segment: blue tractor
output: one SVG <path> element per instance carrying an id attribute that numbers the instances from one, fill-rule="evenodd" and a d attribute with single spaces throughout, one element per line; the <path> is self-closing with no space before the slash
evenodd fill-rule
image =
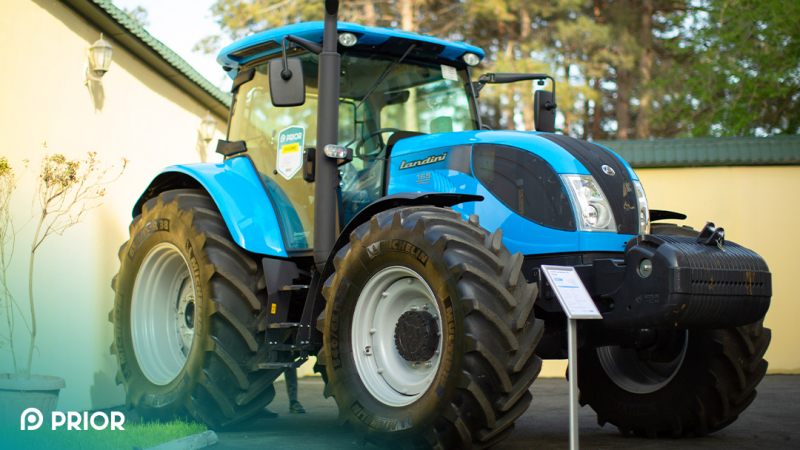
<path id="1" fill-rule="evenodd" d="M 237 423 L 261 411 L 275 397 L 274 380 L 314 355 L 328 396 L 334 396 L 343 419 L 351 423 L 363 442 L 402 448 L 483 449 L 507 437 L 533 399 L 529 388 L 540 371 L 542 359 L 566 359 L 566 317 L 540 268 L 544 264 L 575 267 L 604 319 L 581 324 L 578 379 L 582 402 L 597 411 L 598 422 L 647 437 L 705 435 L 731 424 L 752 401 L 768 364 L 763 358 L 771 333 L 761 325 L 771 299 L 771 272 L 758 254 L 726 240 L 723 229 L 709 224 L 701 231 L 651 221 L 684 218 L 681 214 L 649 209 L 643 186 L 630 166 L 607 148 L 555 133 L 555 82 L 545 74 L 485 74 L 473 81 L 472 72 L 485 53 L 471 45 L 395 30 L 337 22 L 338 1 L 325 1 L 325 22 L 297 24 L 252 35 L 225 48 L 217 59 L 233 79 L 233 96 L 227 138 L 217 146 L 225 162 L 170 166 L 154 179 L 134 207 L 129 241 L 120 248 L 120 270 L 113 283 L 117 298 L 109 319 L 114 323 L 120 382 L 127 390 L 127 403 L 145 417 L 166 419 L 183 414 L 218 428 Z M 549 82 L 550 89 L 535 92 L 536 132 L 493 131 L 480 120 L 479 93 L 486 84 L 526 81 Z"/>

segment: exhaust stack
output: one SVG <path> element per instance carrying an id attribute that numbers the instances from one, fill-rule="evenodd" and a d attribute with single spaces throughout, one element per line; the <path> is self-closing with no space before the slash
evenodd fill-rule
<path id="1" fill-rule="evenodd" d="M 339 0 L 326 0 L 325 7 L 323 50 L 320 56 L 319 68 L 317 141 L 315 162 L 314 243 L 314 258 L 317 269 L 321 272 L 333 247 L 338 231 L 337 209 L 338 203 L 336 191 L 339 187 L 336 160 L 328 157 L 324 153 L 325 145 L 338 144 L 338 118 L 339 84 L 341 61 L 341 56 L 337 51 L 338 36 L 337 27 Z"/>

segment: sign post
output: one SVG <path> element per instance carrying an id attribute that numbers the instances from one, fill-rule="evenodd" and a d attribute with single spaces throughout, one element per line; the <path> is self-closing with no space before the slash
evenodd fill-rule
<path id="1" fill-rule="evenodd" d="M 578 362 L 577 353 L 577 319 L 602 319 L 602 316 L 592 300 L 574 267 L 541 265 L 541 269 L 565 312 L 568 319 L 568 358 L 569 364 L 568 368 L 570 407 L 570 450 L 579 450 L 578 406 L 577 366 Z"/>

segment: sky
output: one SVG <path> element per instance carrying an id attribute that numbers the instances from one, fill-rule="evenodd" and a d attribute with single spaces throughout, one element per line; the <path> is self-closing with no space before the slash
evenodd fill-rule
<path id="1" fill-rule="evenodd" d="M 174 51 L 212 83 L 225 91 L 229 91 L 231 86 L 231 80 L 216 62 L 216 54 L 208 55 L 192 51 L 195 44 L 203 38 L 210 35 L 221 34 L 219 26 L 211 16 L 210 9 L 215 0 L 112 0 L 116 6 L 123 9 L 131 10 L 137 6 L 141 6 L 147 10 L 149 26 L 144 27 L 149 33 Z M 229 39 L 223 38 L 222 47 L 230 43 Z"/>

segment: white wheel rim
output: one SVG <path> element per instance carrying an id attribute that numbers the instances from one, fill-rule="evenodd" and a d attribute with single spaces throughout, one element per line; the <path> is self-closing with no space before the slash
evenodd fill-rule
<path id="1" fill-rule="evenodd" d="M 433 315 L 439 330 L 442 330 L 441 314 L 434 295 L 430 287 L 418 273 L 405 267 L 393 266 L 382 270 L 372 277 L 361 292 L 355 307 L 351 334 L 353 355 L 358 373 L 366 388 L 374 398 L 389 406 L 404 406 L 412 403 L 425 393 L 435 378 L 441 359 L 442 337 L 440 331 L 437 351 L 426 361 L 407 362 L 398 351 L 395 342 L 395 329 L 400 316 L 409 311 L 426 311 Z"/>
<path id="2" fill-rule="evenodd" d="M 154 247 L 146 256 L 137 274 L 133 290 L 131 308 L 131 335 L 135 354 L 139 367 L 150 382 L 157 385 L 166 385 L 175 379 L 183 369 L 194 340 L 194 327 L 196 320 L 194 299 L 195 295 L 194 284 L 187 262 L 177 247 L 169 243 L 161 243 Z"/>
<path id="3" fill-rule="evenodd" d="M 635 349 L 614 346 L 600 347 L 596 350 L 602 367 L 613 382 L 626 391 L 638 394 L 647 394 L 657 391 L 669 383 L 678 372 L 684 360 L 688 346 L 689 336 L 687 329 L 682 350 L 677 357 L 667 363 L 656 363 L 651 361 L 638 359 Z"/>

